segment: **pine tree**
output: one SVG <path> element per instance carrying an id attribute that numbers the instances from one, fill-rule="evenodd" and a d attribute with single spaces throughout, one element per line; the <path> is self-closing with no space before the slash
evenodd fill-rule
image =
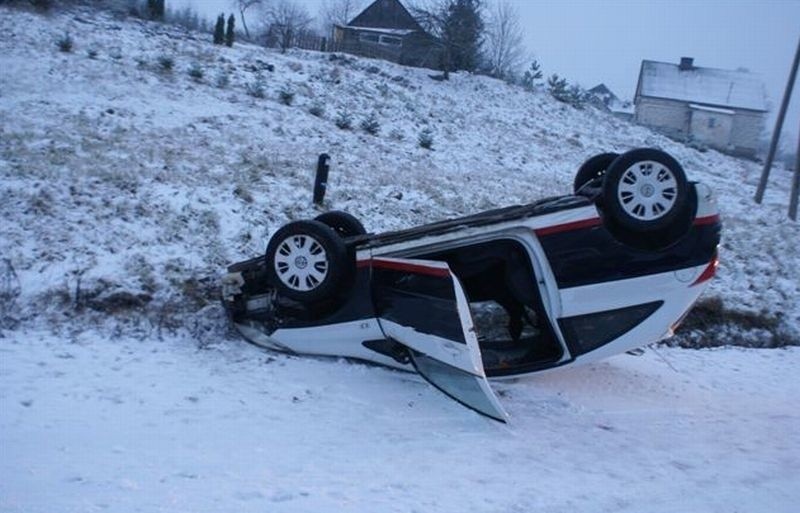
<path id="1" fill-rule="evenodd" d="M 556 74 L 554 74 L 549 77 L 547 82 L 548 90 L 553 97 L 558 101 L 567 102 L 569 98 L 567 87 L 568 84 L 566 79 L 560 77 Z"/>
<path id="2" fill-rule="evenodd" d="M 484 23 L 481 14 L 481 0 L 452 0 L 447 9 L 443 30 L 443 38 L 448 46 L 449 58 L 449 65 L 451 70 L 461 70 L 474 71 L 479 65 L 481 46 L 483 42 Z"/>
<path id="3" fill-rule="evenodd" d="M 219 45 L 223 44 L 225 39 L 225 19 L 224 14 L 220 14 L 217 19 L 214 32 L 213 41 L 214 44 Z"/>
<path id="4" fill-rule="evenodd" d="M 152 20 L 163 20 L 165 12 L 165 0 L 147 0 L 146 4 L 148 17 Z"/>
<path id="5" fill-rule="evenodd" d="M 529 69 L 525 71 L 525 72 L 522 78 L 522 85 L 528 90 L 534 90 L 537 85 L 538 80 L 540 80 L 543 76 L 540 65 L 536 59 L 531 64 Z"/>
<path id="6" fill-rule="evenodd" d="M 228 47 L 232 47 L 234 42 L 235 36 L 234 29 L 235 31 L 235 19 L 233 14 L 230 14 L 227 23 L 227 30 L 225 36 L 225 43 Z"/>

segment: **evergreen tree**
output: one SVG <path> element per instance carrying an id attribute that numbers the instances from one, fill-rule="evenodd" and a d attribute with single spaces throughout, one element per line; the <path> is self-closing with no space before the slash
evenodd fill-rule
<path id="1" fill-rule="evenodd" d="M 522 78 L 522 86 L 529 90 L 534 90 L 536 86 L 538 81 L 543 77 L 543 72 L 541 71 L 541 67 L 537 60 L 534 60 L 531 64 L 529 69 L 525 71 L 525 72 Z"/>
<path id="2" fill-rule="evenodd" d="M 481 14 L 481 0 L 451 0 L 447 7 L 443 30 L 443 38 L 446 42 L 449 55 L 449 66 L 452 71 L 461 70 L 473 71 L 478 67 L 480 60 L 480 52 L 483 41 L 484 23 Z"/>
<path id="3" fill-rule="evenodd" d="M 232 47 L 234 42 L 235 36 L 235 19 L 233 14 L 230 14 L 227 23 L 227 30 L 225 36 L 225 43 L 228 47 Z"/>
<path id="4" fill-rule="evenodd" d="M 147 0 L 146 4 L 148 17 L 152 20 L 163 20 L 165 12 L 165 0 Z"/>
<path id="5" fill-rule="evenodd" d="M 214 32 L 213 39 L 213 44 L 220 45 L 224 44 L 225 36 L 225 19 L 224 14 L 220 14 L 217 19 Z"/>
<path id="6" fill-rule="evenodd" d="M 567 80 L 558 76 L 557 74 L 554 74 L 549 77 L 547 82 L 548 90 L 553 97 L 558 101 L 567 102 L 569 99 L 569 94 L 567 88 Z"/>

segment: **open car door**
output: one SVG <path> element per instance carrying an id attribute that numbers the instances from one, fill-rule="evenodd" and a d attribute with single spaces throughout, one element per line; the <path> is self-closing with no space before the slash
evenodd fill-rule
<path id="1" fill-rule="evenodd" d="M 372 283 L 372 294 L 378 321 L 385 337 L 406 347 L 415 368 L 427 381 L 447 395 L 464 405 L 495 420 L 506 422 L 507 416 L 487 381 L 468 301 L 459 281 L 445 262 L 375 257 L 370 260 Z"/>

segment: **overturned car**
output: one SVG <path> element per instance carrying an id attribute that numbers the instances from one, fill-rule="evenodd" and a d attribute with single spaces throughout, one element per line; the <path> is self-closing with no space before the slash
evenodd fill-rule
<path id="1" fill-rule="evenodd" d="M 368 234 L 359 221 L 344 212 L 328 212 L 315 219 L 288 223 L 272 235 L 265 254 L 230 266 L 223 280 L 223 303 L 237 330 L 249 341 L 271 349 L 300 354 L 346 356 L 417 372 L 448 396 L 486 416 L 505 422 L 507 416 L 487 381 L 588 362 L 650 344 L 671 335 L 715 273 L 721 226 L 713 194 L 707 186 L 688 181 L 678 161 L 662 151 L 643 147 L 623 154 L 606 153 L 589 158 L 577 172 L 573 194 L 388 233 Z"/>

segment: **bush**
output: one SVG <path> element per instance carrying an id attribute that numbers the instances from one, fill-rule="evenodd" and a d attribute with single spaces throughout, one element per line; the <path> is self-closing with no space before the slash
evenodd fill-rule
<path id="1" fill-rule="evenodd" d="M 57 40 L 57 45 L 60 51 L 63 52 L 68 53 L 72 51 L 74 44 L 73 40 L 67 31 L 62 37 Z"/>
<path id="2" fill-rule="evenodd" d="M 98 52 L 96 49 L 92 48 L 91 48 L 87 50 L 87 55 L 90 59 L 94 59 L 98 56 Z"/>
<path id="3" fill-rule="evenodd" d="M 117 60 L 121 60 L 123 55 L 122 54 L 121 48 L 118 47 L 114 47 L 109 51 L 109 55 L 112 59 Z"/>
<path id="4" fill-rule="evenodd" d="M 433 132 L 430 127 L 425 127 L 420 133 L 418 139 L 419 146 L 425 149 L 432 149 L 434 141 Z"/>
<path id="5" fill-rule="evenodd" d="M 325 105 L 321 102 L 317 101 L 312 104 L 309 109 L 309 113 L 316 117 L 323 118 L 325 113 Z"/>
<path id="6" fill-rule="evenodd" d="M 337 114 L 335 121 L 337 127 L 343 130 L 347 130 L 351 129 L 352 125 L 352 117 L 349 112 L 344 110 L 340 110 Z"/>
<path id="7" fill-rule="evenodd" d="M 246 85 L 246 90 L 249 95 L 256 98 L 263 99 L 266 95 L 264 81 L 263 77 L 261 75 L 257 75 L 254 81 Z"/>
<path id="8" fill-rule="evenodd" d="M 216 87 L 223 89 L 228 87 L 230 83 L 230 76 L 227 71 L 222 70 L 217 76 L 215 83 Z"/>
<path id="9" fill-rule="evenodd" d="M 291 105 L 293 102 L 295 94 L 289 85 L 285 85 L 280 89 L 279 94 L 279 98 L 281 102 L 285 105 Z"/>
<path id="10" fill-rule="evenodd" d="M 158 57 L 158 65 L 161 70 L 168 73 L 172 71 L 174 67 L 174 59 L 171 57 L 166 55 L 162 55 Z"/>
<path id="11" fill-rule="evenodd" d="M 569 87 L 566 92 L 566 100 L 569 104 L 578 109 L 583 109 L 585 105 L 588 100 L 588 95 L 585 90 L 578 85 L 574 84 Z"/>
<path id="12" fill-rule="evenodd" d="M 195 62 L 190 67 L 188 71 L 188 75 L 196 82 L 201 82 L 204 77 L 204 71 L 200 64 Z"/>
<path id="13" fill-rule="evenodd" d="M 380 130 L 380 125 L 374 112 L 367 117 L 363 120 L 360 125 L 361 129 L 368 133 L 372 135 L 377 135 Z"/>
<path id="14" fill-rule="evenodd" d="M 398 141 L 402 141 L 405 137 L 403 133 L 398 129 L 396 128 L 391 130 L 390 134 L 389 134 L 391 139 Z"/>

